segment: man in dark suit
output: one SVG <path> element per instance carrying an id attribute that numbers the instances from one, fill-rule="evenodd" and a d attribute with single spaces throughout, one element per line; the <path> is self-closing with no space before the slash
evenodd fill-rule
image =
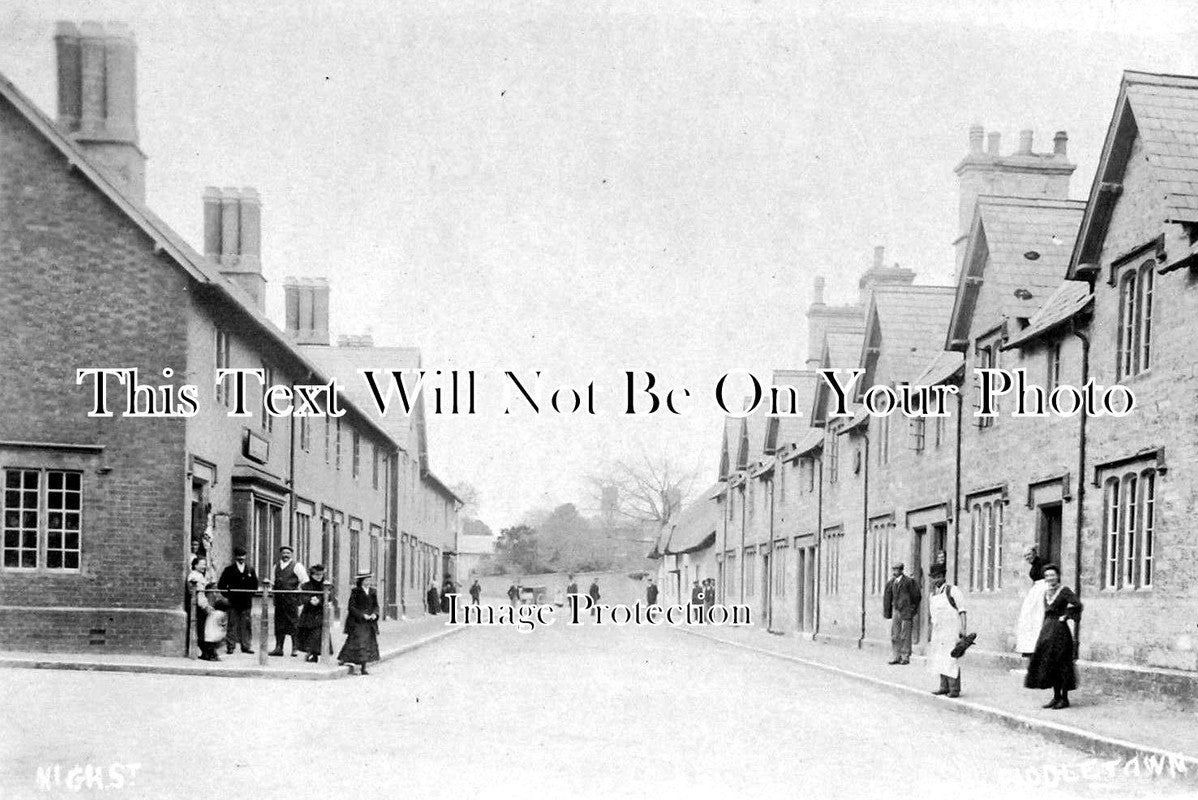
<path id="1" fill-rule="evenodd" d="M 922 599 L 918 582 L 904 574 L 904 566 L 901 562 L 895 564 L 892 569 L 893 577 L 886 585 L 883 600 L 884 618 L 892 620 L 891 636 L 893 656 L 889 664 L 908 665 L 912 647 L 912 621 L 917 613 Z"/>
<path id="2" fill-rule="evenodd" d="M 704 591 L 697 579 L 693 581 L 691 592 L 690 605 L 695 610 L 688 613 L 700 616 L 703 610 L 704 602 Z M 701 621 L 701 616 L 698 617 Z"/>
<path id="3" fill-rule="evenodd" d="M 657 586 L 652 579 L 649 579 L 646 594 L 647 604 L 651 606 L 657 604 L 657 602 L 659 591 Z"/>
<path id="4" fill-rule="evenodd" d="M 247 565 L 247 552 L 243 547 L 236 547 L 234 551 L 234 563 L 229 565 L 222 571 L 218 583 L 218 588 L 225 593 L 229 603 L 226 646 L 228 655 L 233 653 L 235 645 L 239 644 L 243 653 L 253 653 L 252 645 L 251 616 L 254 595 L 244 591 L 228 591 L 232 590 L 243 590 L 258 591 L 260 584 L 254 568 Z"/>

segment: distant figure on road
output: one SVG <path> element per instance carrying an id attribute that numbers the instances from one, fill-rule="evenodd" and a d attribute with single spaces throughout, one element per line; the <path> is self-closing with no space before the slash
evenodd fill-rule
<path id="1" fill-rule="evenodd" d="M 695 579 L 692 584 L 690 602 L 690 606 L 698 611 L 690 612 L 693 614 L 702 612 L 704 600 L 704 592 L 697 579 Z"/>
<path id="2" fill-rule="evenodd" d="M 705 590 L 704 593 L 704 604 L 707 614 L 706 618 L 710 621 L 710 612 L 715 603 L 716 597 L 715 578 L 709 578 L 704 581 Z"/>
<path id="3" fill-rule="evenodd" d="M 966 614 L 964 606 L 964 595 L 954 586 L 945 584 L 946 570 L 944 565 L 934 564 L 928 572 L 933 589 L 929 602 L 929 609 L 931 620 L 931 637 L 928 647 L 927 668 L 940 677 L 940 688 L 932 693 L 954 698 L 959 696 L 961 685 L 958 659 L 952 657 L 952 652 L 961 637 L 966 635 Z"/>
<path id="4" fill-rule="evenodd" d="M 247 565 L 247 551 L 242 547 L 238 547 L 233 550 L 234 562 L 223 569 L 217 587 L 226 594 L 230 606 L 228 632 L 226 640 L 226 654 L 232 654 L 235 646 L 239 644 L 243 653 L 254 654 L 252 647 L 251 615 L 254 595 L 250 593 L 259 589 L 260 581 L 253 567 Z"/>
<path id="5" fill-rule="evenodd" d="M 339 664 L 355 664 L 359 665 L 361 675 L 367 675 L 366 664 L 379 660 L 378 633 L 379 606 L 376 592 L 374 591 L 372 573 L 366 572 L 357 575 L 355 588 L 351 592 L 347 607 L 347 615 L 345 624 L 346 640 L 337 657 Z"/>
<path id="6" fill-rule="evenodd" d="M 657 604 L 659 589 L 652 579 L 649 579 L 646 591 L 646 596 L 647 604 L 651 606 Z"/>
<path id="7" fill-rule="evenodd" d="M 426 600 L 427 612 L 431 615 L 439 614 L 440 606 L 440 596 L 436 584 L 434 580 L 430 580 L 428 588 L 426 592 Z"/>
<path id="8" fill-rule="evenodd" d="M 566 589 L 566 593 L 567 597 L 574 594 L 578 594 L 579 590 L 573 574 L 568 575 L 570 582 Z"/>
<path id="9" fill-rule="evenodd" d="M 519 590 L 515 583 L 511 584 L 507 593 L 510 602 L 513 607 L 517 605 L 517 601 L 519 596 Z"/>
<path id="10" fill-rule="evenodd" d="M 597 615 L 598 609 L 594 607 L 598 605 L 600 598 L 600 593 L 597 579 L 593 579 L 588 591 L 589 596 L 593 602 L 593 605 L 591 611 L 592 615 Z"/>
<path id="11" fill-rule="evenodd" d="M 324 580 L 324 566 L 319 564 L 310 567 L 310 579 L 301 586 L 304 591 L 317 592 L 322 594 L 301 595 L 303 604 L 298 625 L 298 641 L 300 649 L 306 653 L 306 662 L 318 662 L 323 638 Z"/>
<path id="12" fill-rule="evenodd" d="M 451 578 L 446 576 L 441 592 L 440 604 L 442 613 L 449 613 L 451 604 L 455 600 L 450 596 L 456 594 L 456 587 Z"/>
<path id="13" fill-rule="evenodd" d="M 470 587 L 469 591 L 471 598 L 471 605 L 479 605 L 480 601 L 481 587 L 478 580 L 476 578 Z"/>
<path id="14" fill-rule="evenodd" d="M 1074 631 L 1083 606 L 1074 591 L 1060 583 L 1060 568 L 1054 564 L 1047 564 L 1042 568 L 1047 590 L 1043 598 L 1044 614 L 1042 628 L 1028 667 L 1025 683 L 1025 688 L 1038 689 L 1053 688 L 1054 698 L 1043 707 L 1056 710 L 1070 707 L 1068 692 L 1076 688 L 1076 676 L 1074 664 Z"/>
<path id="15" fill-rule="evenodd" d="M 893 576 L 884 589 L 883 606 L 883 618 L 892 620 L 891 634 L 893 657 L 889 664 L 908 665 L 912 647 L 912 624 L 922 599 L 918 582 L 904 574 L 904 563 L 894 563 L 892 570 Z"/>

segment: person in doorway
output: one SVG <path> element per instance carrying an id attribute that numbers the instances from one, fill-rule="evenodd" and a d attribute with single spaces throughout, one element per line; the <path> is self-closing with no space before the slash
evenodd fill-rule
<path id="1" fill-rule="evenodd" d="M 235 646 L 239 645 L 243 653 L 252 654 L 252 626 L 251 621 L 254 592 L 259 589 L 260 583 L 257 575 L 252 566 L 247 566 L 247 550 L 237 546 L 234 550 L 234 562 L 223 569 L 218 582 L 218 588 L 226 595 L 229 605 L 229 617 L 228 634 L 226 640 L 226 653 L 233 654 Z"/>
<path id="2" fill-rule="evenodd" d="M 1037 545 L 1031 544 L 1025 548 L 1024 557 L 1029 566 L 1029 576 L 1032 582 L 1022 604 L 1017 623 L 1015 650 L 1030 660 L 1037 642 L 1044 619 L 1043 611 L 1044 607 L 1043 600 L 1048 587 L 1043 577 L 1043 559 L 1039 556 Z"/>
<path id="3" fill-rule="evenodd" d="M 1024 687 L 1031 689 L 1053 688 L 1054 698 L 1042 707 L 1056 710 L 1070 707 L 1068 692 L 1076 688 L 1076 676 L 1074 664 L 1075 629 L 1083 607 L 1074 591 L 1061 584 L 1059 567 L 1054 564 L 1044 564 L 1043 573 L 1047 588 L 1043 598 L 1043 621 L 1040 634 L 1028 666 Z"/>
<path id="4" fill-rule="evenodd" d="M 446 575 L 441 592 L 440 602 L 440 606 L 442 613 L 449 613 L 451 604 L 456 600 L 453 596 L 457 591 L 457 587 L 450 577 Z"/>
<path id="5" fill-rule="evenodd" d="M 372 573 L 367 572 L 357 574 L 355 587 L 351 592 L 347 607 L 347 613 L 345 625 L 346 640 L 337 658 L 340 665 L 357 664 L 361 675 L 367 675 L 367 664 L 379 661 L 378 635 L 379 603 L 374 589 Z"/>
<path id="6" fill-rule="evenodd" d="M 517 586 L 514 582 L 513 584 L 511 584 L 507 593 L 511 606 L 516 607 L 519 594 Z"/>
<path id="7" fill-rule="evenodd" d="M 291 637 L 291 655 L 296 656 L 299 650 L 296 640 L 296 633 L 302 599 L 294 592 L 309 579 L 305 568 L 293 558 L 293 548 L 284 544 L 279 550 L 279 558 L 274 570 L 272 586 L 275 593 L 273 601 L 275 636 L 275 648 L 268 655 L 273 656 L 283 656 L 285 638 Z"/>
<path id="8" fill-rule="evenodd" d="M 887 662 L 891 665 L 908 665 L 912 648 L 912 625 L 921 603 L 922 599 L 918 581 L 904 574 L 904 563 L 894 563 L 892 570 L 892 578 L 885 586 L 883 600 L 883 617 L 891 620 L 892 661 Z"/>
<path id="9" fill-rule="evenodd" d="M 301 595 L 302 607 L 297 627 L 299 647 L 306 655 L 305 661 L 314 663 L 318 662 L 321 651 L 324 631 L 324 610 L 325 606 L 324 593 L 325 586 L 323 565 L 318 564 L 311 567 L 309 580 L 299 588 L 312 594 Z"/>
<path id="10" fill-rule="evenodd" d="M 646 589 L 646 597 L 647 605 L 652 606 L 657 604 L 659 590 L 653 579 L 649 579 L 647 588 Z"/>
<path id="11" fill-rule="evenodd" d="M 961 684 L 959 659 L 953 657 L 952 653 L 958 642 L 966 633 L 966 615 L 963 593 L 955 586 L 946 583 L 946 568 L 940 564 L 933 564 L 929 571 L 932 591 L 929 601 L 929 609 L 931 620 L 931 637 L 928 647 L 927 669 L 940 677 L 940 686 L 933 694 L 955 698 L 960 696 Z"/>
<path id="12" fill-rule="evenodd" d="M 471 605 L 479 605 L 480 603 L 481 586 L 479 582 L 476 578 L 470 587 L 469 591 L 471 598 Z"/>
<path id="13" fill-rule="evenodd" d="M 597 615 L 598 609 L 594 606 L 598 605 L 600 598 L 600 590 L 597 582 L 597 578 L 594 578 L 588 590 L 588 595 L 591 599 L 593 604 L 591 610 L 592 615 Z"/>
<path id="14" fill-rule="evenodd" d="M 428 588 L 426 591 L 426 605 L 428 614 L 435 615 L 439 613 L 440 609 L 440 595 L 435 580 L 430 580 Z"/>

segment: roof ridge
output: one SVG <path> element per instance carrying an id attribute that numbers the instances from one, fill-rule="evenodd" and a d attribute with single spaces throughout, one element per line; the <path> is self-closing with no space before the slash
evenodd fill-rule
<path id="1" fill-rule="evenodd" d="M 1127 83 L 1138 83 L 1160 85 L 1172 85 L 1198 89 L 1198 76 L 1169 73 L 1158 73 L 1135 70 L 1123 70 L 1123 81 Z"/>
<path id="2" fill-rule="evenodd" d="M 1056 198 L 1025 196 L 997 195 L 979 194 L 976 199 L 977 204 L 1053 208 L 1071 209 L 1075 208 L 1083 210 L 1088 201 L 1069 198 Z"/>

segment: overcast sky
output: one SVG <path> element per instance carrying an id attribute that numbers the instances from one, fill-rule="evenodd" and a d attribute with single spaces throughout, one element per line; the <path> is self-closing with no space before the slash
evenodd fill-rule
<path id="1" fill-rule="evenodd" d="M 660 452 L 715 479 L 721 422 L 711 387 L 727 370 L 802 367 L 805 319 L 813 276 L 827 276 L 829 301 L 848 302 L 876 244 L 926 283 L 952 282 L 957 196 L 953 168 L 964 154 L 971 122 L 1003 133 L 1003 152 L 1012 151 L 1023 127 L 1036 130 L 1035 150 L 1050 150 L 1053 131 L 1066 129 L 1076 170 L 1071 196 L 1085 198 L 1124 68 L 1198 75 L 1194 15 L 1167 3 L 1085 2 L 888 3 L 484 2 L 244 3 L 67 2 L 0 0 L 0 70 L 45 109 L 54 112 L 54 20 L 125 20 L 138 38 L 139 135 L 148 157 L 147 203 L 196 246 L 201 246 L 201 197 L 205 185 L 257 187 L 263 198 L 263 264 L 270 286 L 268 309 L 279 320 L 284 276 L 328 276 L 334 333 L 371 333 L 377 344 L 419 346 L 428 367 L 481 370 L 477 417 L 429 417 L 431 465 L 447 482 L 470 481 L 483 493 L 482 517 L 498 530 L 534 507 L 590 501 L 585 478 L 610 460 Z M 598 416 L 502 416 L 500 371 L 545 371 L 547 387 L 596 381 Z M 686 416 L 623 417 L 618 393 L 624 368 L 652 370 L 663 385 L 689 387 L 695 395 Z"/>

